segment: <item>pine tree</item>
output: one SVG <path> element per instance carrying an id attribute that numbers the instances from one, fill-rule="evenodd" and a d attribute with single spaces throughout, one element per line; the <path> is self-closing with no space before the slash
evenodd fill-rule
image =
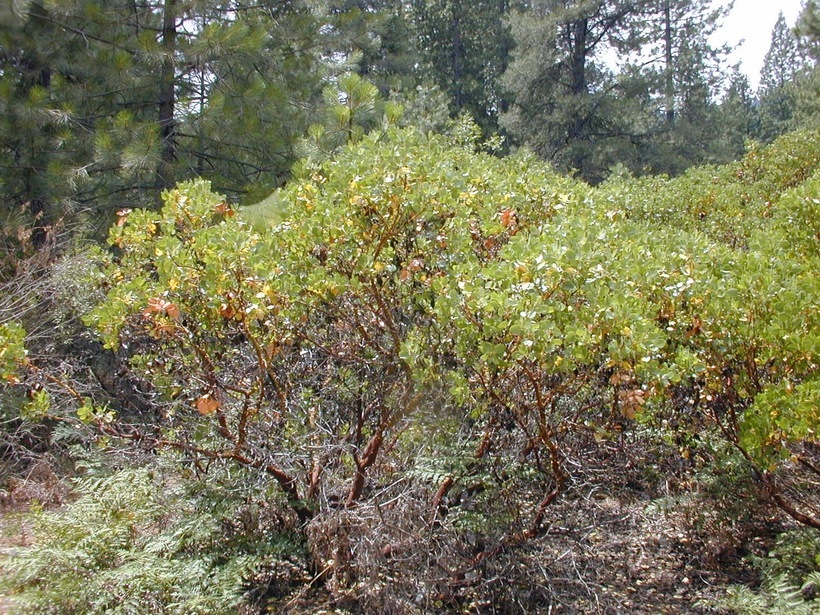
<path id="1" fill-rule="evenodd" d="M 605 154 L 633 132 L 626 114 L 620 112 L 628 98 L 620 95 L 627 88 L 619 86 L 601 58 L 605 50 L 614 46 L 627 50 L 631 18 L 635 15 L 633 3 L 616 0 L 590 0 L 578 3 L 561 0 L 537 0 L 526 10 L 515 13 L 511 19 L 512 31 L 516 46 L 512 61 L 501 82 L 512 94 L 514 102 L 509 111 L 501 115 L 501 125 L 516 139 L 565 170 L 574 169 L 587 179 L 602 179 L 612 161 Z"/>
<path id="2" fill-rule="evenodd" d="M 508 105 L 499 79 L 507 66 L 512 43 L 506 23 L 509 6 L 509 0 L 410 0 L 410 16 L 419 41 L 419 47 L 429 80 L 449 95 L 452 114 L 467 110 L 488 134 L 497 128 L 497 115 Z"/>
<path id="3" fill-rule="evenodd" d="M 820 3 L 816 0 L 805 0 L 801 10 L 795 30 L 798 38 L 798 45 L 801 55 L 805 61 L 817 63 L 820 59 Z"/>
<path id="4" fill-rule="evenodd" d="M 806 0 L 802 8 L 795 30 L 798 41 L 798 49 L 802 59 L 805 64 L 804 69 L 797 83 L 796 104 L 794 119 L 795 126 L 802 128 L 815 129 L 820 128 L 820 68 L 818 64 L 820 60 L 820 3 L 816 0 Z"/>
<path id="5" fill-rule="evenodd" d="M 687 106 L 703 96 L 703 91 L 712 94 L 723 81 L 724 75 L 720 65 L 729 50 L 725 47 L 713 47 L 708 40 L 731 9 L 732 4 L 714 9 L 710 0 L 653 0 L 646 7 L 645 36 L 649 38 L 650 57 L 658 58 L 654 68 L 658 76 L 658 90 L 663 93 L 663 114 L 669 126 L 674 124 L 676 118 L 687 113 Z"/>
<path id="6" fill-rule="evenodd" d="M 179 141 L 178 180 L 197 176 L 209 179 L 216 188 L 242 202 L 253 202 L 284 182 L 297 156 L 297 145 L 319 112 L 327 69 L 325 58 L 335 56 L 338 44 L 324 28 L 328 17 L 315 13 L 306 3 L 266 0 L 251 4 L 236 12 L 234 3 L 205 5 L 195 19 L 201 26 L 193 30 L 178 52 L 178 66 L 190 67 L 189 72 L 178 74 L 178 80 L 189 92 L 188 98 L 179 104 Z"/>
<path id="7" fill-rule="evenodd" d="M 0 163 L 7 170 L 2 192 L 4 206 L 14 209 L 26 204 L 32 217 L 57 219 L 66 213 L 88 214 L 84 219 L 105 224 L 104 212 L 156 203 L 159 190 L 196 175 L 209 177 L 219 189 L 237 198 L 250 193 L 250 199 L 281 183 L 296 157 L 295 147 L 321 101 L 323 53 L 321 22 L 303 3 L 266 0 L 247 5 L 234 2 L 183 3 L 178 0 L 152 0 L 135 4 L 132 0 L 67 0 L 59 3 L 23 2 L 17 14 L 5 13 L 0 58 Z"/>
<path id="8" fill-rule="evenodd" d="M 771 34 L 771 43 L 763 63 L 760 76 L 760 88 L 763 93 L 784 87 L 794 79 L 802 67 L 798 50 L 796 37 L 787 24 L 784 15 L 781 10 Z"/>
<path id="9" fill-rule="evenodd" d="M 641 70 L 655 94 L 653 115 L 661 119 L 653 129 L 651 169 L 655 172 L 677 174 L 693 164 L 725 161 L 725 154 L 716 146 L 715 130 L 719 122 L 717 100 L 727 78 L 724 63 L 729 51 L 729 46 L 716 47 L 708 40 L 731 9 L 731 4 L 714 9 L 710 0 L 650 0 L 644 7 L 644 17 L 639 34 L 643 39 L 645 47 L 643 55 L 655 60 L 649 62 L 643 61 Z"/>
<path id="10" fill-rule="evenodd" d="M 126 15 L 126 2 L 101 3 L 76 1 L 50 5 L 31 1 L 18 14 L 16 22 L 3 30 L 2 104 L 5 111 L 0 129 L 3 155 L 7 155 L 4 203 L 29 205 L 33 217 L 57 218 L 73 208 L 86 208 L 100 194 L 110 194 L 126 204 L 145 204 L 137 192 L 155 185 L 151 180 L 160 158 L 156 108 L 158 88 L 151 88 L 147 70 L 140 70 L 141 58 L 156 58 L 146 36 L 142 48 L 127 43 L 158 26 L 151 11 L 136 12 L 131 19 L 117 20 Z M 126 190 L 121 179 L 132 187 Z"/>
<path id="11" fill-rule="evenodd" d="M 786 22 L 784 15 L 781 11 L 772 31 L 770 47 L 765 57 L 760 76 L 760 86 L 758 92 L 761 110 L 760 137 L 765 141 L 769 141 L 792 128 L 796 105 L 796 92 L 795 81 L 802 71 L 803 65 L 798 49 L 797 38 Z"/>
<path id="12" fill-rule="evenodd" d="M 728 86 L 719 106 L 717 118 L 715 125 L 719 130 L 720 138 L 715 140 L 714 150 L 720 153 L 723 158 L 730 160 L 738 159 L 744 154 L 747 139 L 752 139 L 758 130 L 759 116 L 756 98 L 746 75 L 736 66 L 731 74 Z"/>
<path id="13" fill-rule="evenodd" d="M 380 94 L 385 97 L 392 92 L 412 91 L 419 82 L 421 57 L 416 45 L 414 28 L 408 3 L 403 0 L 331 0 L 326 10 L 334 35 L 337 51 L 341 51 L 350 65 L 363 77 L 378 87 Z"/>

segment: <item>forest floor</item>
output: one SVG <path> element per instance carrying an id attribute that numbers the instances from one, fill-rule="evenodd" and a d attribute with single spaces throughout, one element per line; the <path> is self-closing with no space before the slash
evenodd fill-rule
<path id="1" fill-rule="evenodd" d="M 526 544 L 500 551 L 493 559 L 466 576 L 469 589 L 438 604 L 377 598 L 363 609 L 360 601 L 349 607 L 323 599 L 321 589 L 301 601 L 283 600 L 290 608 L 272 611 L 295 615 L 357 615 L 361 613 L 473 613 L 490 615 L 515 613 L 555 615 L 562 614 L 651 615 L 724 614 L 727 591 L 732 585 L 758 586 L 760 573 L 752 563 L 753 557 L 764 557 L 772 548 L 778 534 L 795 526 L 774 510 L 745 503 L 736 509 L 755 510 L 748 516 L 737 514 L 735 508 L 743 494 L 727 495 L 723 510 L 716 509 L 695 482 L 669 486 L 663 493 L 652 493 L 609 483 L 580 481 L 550 507 L 542 535 Z M 402 575 L 388 572 L 379 578 L 379 584 L 388 588 L 403 583 Z M 423 538 L 409 548 L 425 550 Z"/>
<path id="2" fill-rule="evenodd" d="M 477 582 L 484 597 L 503 592 L 520 594 L 521 613 L 570 614 L 680 615 L 692 613 L 722 613 L 718 605 L 731 584 L 754 584 L 758 578 L 754 569 L 747 563 L 749 554 L 764 555 L 770 547 L 776 533 L 784 529 L 781 518 L 771 517 L 740 537 L 736 528 L 704 515 L 693 492 L 650 498 L 646 493 L 625 491 L 618 493 L 589 486 L 573 490 L 551 508 L 544 534 L 524 547 L 499 554 Z M 6 495 L 0 507 L 0 569 L 19 549 L 32 545 L 32 528 L 25 511 L 32 505 L 58 507 L 67 499 L 67 488 L 47 472 L 43 477 L 30 478 Z M 267 612 L 309 615 L 379 612 L 332 602 L 327 592 L 318 587 L 311 591 L 297 591 Z M 460 606 L 410 604 L 407 613 L 497 613 L 488 601 L 466 611 L 463 600 Z M 11 598 L 0 595 L 0 615 L 13 612 Z M 421 542 L 413 548 L 425 548 Z"/>
<path id="3" fill-rule="evenodd" d="M 56 475 L 49 464 L 41 461 L 33 464 L 23 476 L 12 476 L 4 482 L 6 489 L 0 489 L 0 576 L 4 574 L 4 567 L 20 550 L 31 546 L 34 541 L 34 531 L 31 520 L 31 511 L 38 508 L 57 509 L 66 502 L 70 494 L 70 488 L 66 481 Z M 0 615 L 13 614 L 13 598 L 0 593 Z"/>
<path id="4" fill-rule="evenodd" d="M 13 558 L 19 549 L 31 546 L 33 538 L 31 528 L 26 518 L 28 506 L 15 510 L 9 507 L 0 510 L 0 575 L 2 575 L 6 562 Z M 13 599 L 0 592 L 0 615 L 6 615 L 12 613 Z"/>

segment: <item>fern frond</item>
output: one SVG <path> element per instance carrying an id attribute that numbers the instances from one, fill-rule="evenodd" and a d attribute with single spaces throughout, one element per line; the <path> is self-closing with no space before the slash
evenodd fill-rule
<path id="1" fill-rule="evenodd" d="M 291 553 L 300 547 L 270 535 L 226 538 L 223 524 L 234 515 L 243 498 L 233 501 L 224 490 L 210 489 L 193 482 L 183 489 L 177 476 L 169 485 L 155 468 L 128 469 L 109 476 L 89 476 L 76 481 L 81 497 L 61 511 L 37 514 L 37 545 L 23 550 L 7 565 L 0 578 L 0 588 L 14 595 L 17 612 L 101 615 L 136 615 L 162 613 L 181 615 L 235 613 L 246 597 L 246 581 L 274 562 L 278 552 Z"/>

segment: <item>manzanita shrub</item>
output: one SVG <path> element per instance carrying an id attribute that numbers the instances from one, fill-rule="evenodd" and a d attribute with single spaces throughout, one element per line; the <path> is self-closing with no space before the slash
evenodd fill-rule
<path id="1" fill-rule="evenodd" d="M 632 434 L 637 439 L 667 429 L 680 440 L 712 433 L 740 452 L 768 499 L 800 522 L 818 526 L 809 492 L 783 487 L 783 472 L 797 466 L 816 473 L 818 413 L 818 233 L 820 178 L 817 174 L 817 133 L 787 138 L 733 166 L 691 172 L 682 178 L 611 182 L 596 189 L 557 175 L 526 153 L 500 159 L 412 129 L 390 128 L 344 149 L 322 164 L 303 165 L 297 178 L 249 216 L 235 210 L 204 181 L 191 181 L 165 193 L 162 210 L 121 210 L 96 276 L 107 294 L 85 319 L 108 347 L 127 357 L 133 373 L 148 383 L 154 411 L 148 416 L 119 416 L 84 399 L 78 417 L 106 434 L 148 449 L 171 449 L 201 474 L 214 465 L 237 464 L 269 478 L 298 528 L 367 504 L 396 506 L 398 485 L 424 499 L 429 533 L 454 531 L 472 546 L 460 554 L 462 569 L 447 572 L 458 581 L 470 567 L 543 533 L 549 506 L 569 488 L 586 449 Z M 350 585 L 340 547 L 331 554 L 314 554 L 319 576 Z M 20 355 L 12 329 L 4 332 L 8 357 Z"/>
<path id="2" fill-rule="evenodd" d="M 542 180 L 547 169 L 526 157 L 506 162 L 451 146 L 446 140 L 397 130 L 383 144 L 371 139 L 291 184 L 277 200 L 289 209 L 275 225 L 256 230 L 201 182 L 188 183 L 166 194 L 163 211 L 123 211 L 110 236 L 116 255 L 100 278 L 111 287 L 106 300 L 87 317 L 109 347 L 128 347 L 133 353 L 132 366 L 155 386 L 162 425 L 154 444 L 174 447 L 201 459 L 230 459 L 268 473 L 278 482 L 295 512 L 305 522 L 328 497 L 346 507 L 357 503 L 367 487 L 367 477 L 406 436 L 416 439 L 419 418 L 456 405 L 450 389 L 472 376 L 459 353 L 473 350 L 454 347 L 456 331 L 435 305 L 457 269 L 494 267 L 505 244 L 546 213 L 581 206 L 574 182 L 551 175 L 552 182 Z M 108 423 L 111 432 L 128 438 L 128 431 Z M 134 430 L 131 437 L 143 441 L 147 434 Z"/>
<path id="3" fill-rule="evenodd" d="M 817 436 L 817 264 L 816 239 L 818 180 L 809 174 L 815 158 L 798 157 L 777 195 L 766 181 L 767 207 L 758 209 L 741 245 L 729 245 L 705 229 L 683 229 L 633 211 L 644 184 L 606 186 L 597 191 L 554 174 L 526 154 L 501 160 L 412 130 L 391 129 L 307 170 L 276 197 L 277 210 L 252 225 L 200 180 L 167 192 L 162 211 L 124 211 L 110 233 L 114 256 L 100 276 L 111 287 L 106 299 L 87 318 L 110 347 L 128 347 L 133 367 L 154 386 L 159 418 L 152 432 L 108 422 L 104 428 L 116 435 L 176 448 L 197 460 L 232 460 L 270 474 L 302 522 L 327 505 L 352 507 L 390 473 L 407 469 L 410 450 L 470 451 L 471 462 L 436 467 L 437 503 L 460 478 L 500 455 L 510 472 L 545 486 L 518 531 L 536 535 L 545 508 L 568 483 L 566 457 L 575 437 L 653 421 L 653 411 L 686 414 L 687 424 L 714 428 L 740 448 L 763 479 Z M 655 183 L 654 209 L 674 209 L 683 179 Z M 725 183 L 716 179 L 709 190 L 732 192 L 737 176 Z M 767 178 L 775 171 L 758 169 L 755 176 Z"/>
<path id="4" fill-rule="evenodd" d="M 25 360 L 26 355 L 25 348 L 25 331 L 20 325 L 14 322 L 0 323 L 0 380 L 11 382 L 16 381 L 19 367 Z"/>

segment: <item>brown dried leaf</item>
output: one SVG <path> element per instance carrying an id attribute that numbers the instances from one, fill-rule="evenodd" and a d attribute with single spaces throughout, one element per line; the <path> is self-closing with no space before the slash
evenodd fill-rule
<path id="1" fill-rule="evenodd" d="M 176 304 L 172 303 L 168 303 L 168 304 L 165 308 L 165 312 L 168 316 L 174 320 L 178 320 L 181 314 L 179 308 Z"/>
<path id="2" fill-rule="evenodd" d="M 624 417 L 630 420 L 634 419 L 637 412 L 645 403 L 645 391 L 638 389 L 629 389 L 631 390 L 621 391 L 617 394 L 621 403 L 620 407 L 621 413 Z"/>
<path id="3" fill-rule="evenodd" d="M 181 315 L 180 309 L 177 305 L 162 298 L 150 298 L 147 303 L 147 307 L 143 312 L 143 316 L 149 316 L 153 313 L 165 314 L 177 321 Z"/>
<path id="4" fill-rule="evenodd" d="M 215 412 L 220 408 L 219 402 L 208 394 L 206 394 L 196 400 L 195 405 L 196 410 L 202 415 L 205 416 Z"/>
<path id="5" fill-rule="evenodd" d="M 230 319 L 234 317 L 236 313 L 236 309 L 232 305 L 227 303 L 222 303 L 219 308 L 219 313 L 223 318 Z"/>
<path id="6" fill-rule="evenodd" d="M 235 212 L 225 200 L 215 207 L 215 212 L 220 215 L 228 217 L 234 216 Z"/>
<path id="7" fill-rule="evenodd" d="M 518 222 L 516 212 L 512 209 L 508 208 L 503 210 L 500 215 L 501 224 L 506 228 L 517 226 Z"/>

